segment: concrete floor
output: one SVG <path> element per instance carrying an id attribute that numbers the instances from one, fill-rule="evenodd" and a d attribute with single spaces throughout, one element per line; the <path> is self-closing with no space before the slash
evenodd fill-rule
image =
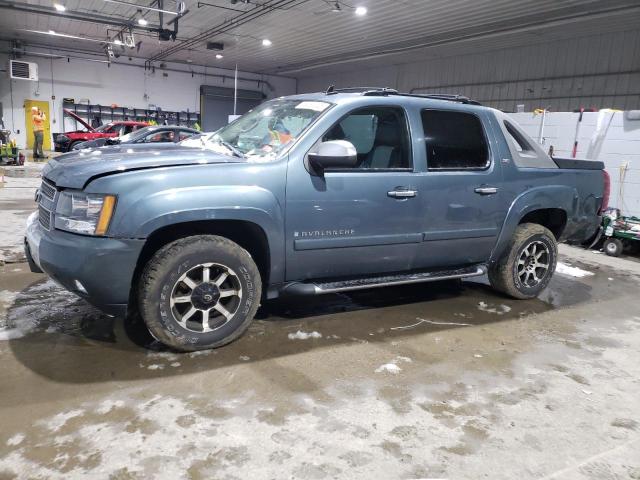
<path id="1" fill-rule="evenodd" d="M 106 317 L 41 276 L 29 273 L 25 263 L 6 263 L 0 270 L 0 478 L 92 478 L 321 479 L 325 478 L 570 479 L 640 479 L 640 263 L 562 246 L 562 268 L 539 300 L 514 301 L 493 293 L 483 281 L 418 285 L 265 304 L 246 336 L 220 350 L 183 354 L 168 351 L 151 340 L 142 327 Z M 7 217 L 0 197 L 0 224 Z"/>

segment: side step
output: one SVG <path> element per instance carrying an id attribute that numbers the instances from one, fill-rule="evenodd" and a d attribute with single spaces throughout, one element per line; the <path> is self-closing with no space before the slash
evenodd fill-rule
<path id="1" fill-rule="evenodd" d="M 483 264 L 459 269 L 405 274 L 396 274 L 336 281 L 308 283 L 298 282 L 285 285 L 280 294 L 291 295 L 315 295 L 389 286 L 465 278 L 484 275 L 488 270 Z"/>

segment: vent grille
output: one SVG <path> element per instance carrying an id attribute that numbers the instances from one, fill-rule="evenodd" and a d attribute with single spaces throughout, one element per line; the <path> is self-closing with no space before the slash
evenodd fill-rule
<path id="1" fill-rule="evenodd" d="M 54 186 L 49 183 L 43 180 L 40 190 L 43 196 L 53 201 L 55 196 L 56 190 Z"/>
<path id="2" fill-rule="evenodd" d="M 13 79 L 17 79 L 34 81 L 38 81 L 38 66 L 36 63 L 19 61 L 17 60 L 10 60 L 10 77 Z"/>
<path id="3" fill-rule="evenodd" d="M 41 205 L 39 205 L 39 221 L 42 227 L 46 229 L 46 230 L 50 230 L 51 226 L 51 212 L 45 208 Z"/>

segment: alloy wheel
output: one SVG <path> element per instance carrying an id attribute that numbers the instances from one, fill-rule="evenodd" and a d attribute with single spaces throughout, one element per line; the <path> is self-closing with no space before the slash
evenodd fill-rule
<path id="1" fill-rule="evenodd" d="M 540 241 L 533 241 L 526 246 L 521 252 L 517 264 L 517 274 L 522 284 L 527 287 L 534 287 L 543 281 L 546 276 L 549 269 L 551 257 L 549 249 L 546 244 Z"/>
<path id="2" fill-rule="evenodd" d="M 206 333 L 218 329 L 227 323 L 236 313 L 240 305 L 242 297 L 242 288 L 239 277 L 232 269 L 223 265 L 214 263 L 204 263 L 191 268 L 176 281 L 172 290 L 170 300 L 170 306 L 175 319 L 184 328 L 193 332 Z"/>

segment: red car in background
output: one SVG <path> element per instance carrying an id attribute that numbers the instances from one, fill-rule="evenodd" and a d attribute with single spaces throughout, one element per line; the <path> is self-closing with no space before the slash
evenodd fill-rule
<path id="1" fill-rule="evenodd" d="M 72 150 L 75 145 L 81 142 L 103 138 L 118 137 L 149 125 L 148 123 L 135 121 L 118 121 L 108 123 L 96 128 L 92 127 L 83 119 L 70 110 L 64 109 L 66 113 L 84 126 L 87 130 L 82 130 L 67 132 L 59 134 L 55 137 L 55 152 L 67 152 Z"/>

